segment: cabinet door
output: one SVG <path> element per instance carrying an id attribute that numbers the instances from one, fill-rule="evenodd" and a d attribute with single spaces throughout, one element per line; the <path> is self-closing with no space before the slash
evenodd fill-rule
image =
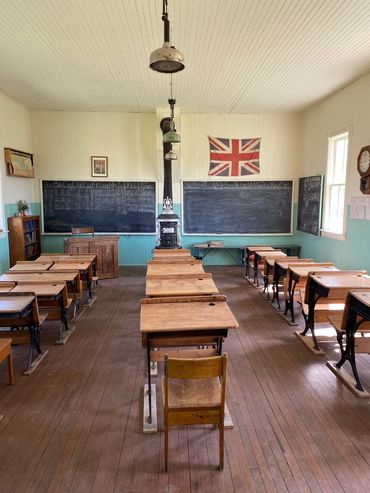
<path id="1" fill-rule="evenodd" d="M 118 276 L 118 250 L 116 242 L 102 241 L 96 240 L 90 244 L 90 253 L 96 253 L 98 260 L 98 273 L 99 278 L 113 278 Z"/>
<path id="2" fill-rule="evenodd" d="M 65 244 L 65 252 L 68 253 L 73 253 L 86 254 L 90 253 L 90 242 L 87 240 L 81 240 L 75 241 L 67 241 Z"/>

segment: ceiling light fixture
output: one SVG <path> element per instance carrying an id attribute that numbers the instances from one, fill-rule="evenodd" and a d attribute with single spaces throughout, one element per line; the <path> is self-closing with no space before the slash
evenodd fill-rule
<path id="1" fill-rule="evenodd" d="M 184 69 L 185 68 L 184 59 L 184 55 L 170 43 L 170 24 L 168 19 L 167 6 L 167 0 L 163 0 L 162 19 L 164 23 L 164 42 L 162 47 L 152 52 L 150 56 L 149 67 L 154 70 L 161 73 L 175 73 Z"/>
<path id="2" fill-rule="evenodd" d="M 165 159 L 170 160 L 177 160 L 178 158 L 177 153 L 172 149 L 172 145 L 171 144 L 171 149 L 165 155 Z"/>
<path id="3" fill-rule="evenodd" d="M 170 115 L 170 121 L 169 123 L 170 127 L 169 131 L 164 134 L 163 137 L 163 143 L 168 143 L 172 144 L 176 143 L 180 143 L 181 141 L 180 135 L 176 132 L 174 118 L 174 106 L 177 100 L 172 97 L 172 75 L 171 73 L 171 77 L 170 86 L 171 96 L 169 100 L 168 100 L 170 107 L 171 114 Z"/>

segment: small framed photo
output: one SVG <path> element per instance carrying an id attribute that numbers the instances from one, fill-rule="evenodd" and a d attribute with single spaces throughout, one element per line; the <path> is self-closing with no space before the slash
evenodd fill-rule
<path id="1" fill-rule="evenodd" d="M 108 177 L 108 157 L 106 156 L 92 156 L 91 159 L 91 171 L 92 177 Z"/>

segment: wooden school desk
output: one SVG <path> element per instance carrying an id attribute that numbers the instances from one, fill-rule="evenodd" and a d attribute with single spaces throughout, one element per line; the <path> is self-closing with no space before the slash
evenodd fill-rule
<path id="1" fill-rule="evenodd" d="M 189 249 L 154 249 L 153 252 L 153 258 L 160 257 L 185 256 L 191 256 L 191 253 Z"/>
<path id="2" fill-rule="evenodd" d="M 254 252 L 254 282 L 256 282 L 256 285 L 259 286 L 258 273 L 258 266 L 263 259 L 269 258 L 286 257 L 287 255 L 283 252 L 279 250 L 273 250 L 269 251 L 263 250 L 259 250 Z"/>
<path id="3" fill-rule="evenodd" d="M 40 342 L 40 327 L 46 316 L 39 316 L 38 307 L 36 297 L 30 293 L 19 294 L 11 293 L 4 293 L 0 295 L 0 327 L 27 327 L 29 332 L 26 337 L 24 331 L 7 331 L 1 332 L 1 337 L 12 338 L 14 343 L 24 343 L 29 342 L 30 350 L 29 348 L 28 365 L 25 374 L 31 374 L 41 361 L 47 355 L 48 351 L 42 352 Z M 38 354 L 37 358 L 33 359 L 33 353 L 35 349 Z"/>
<path id="4" fill-rule="evenodd" d="M 267 297 L 269 297 L 269 293 L 268 289 L 269 283 L 269 279 L 272 278 L 273 285 L 275 285 L 274 281 L 275 275 L 276 263 L 281 257 L 266 257 L 264 264 L 264 293 L 267 289 Z M 285 257 L 282 257 L 285 261 L 285 259 L 290 259 L 291 263 L 292 262 L 299 259 L 295 256 L 290 257 L 289 256 Z M 275 290 L 273 294 L 273 298 L 273 302 L 275 298 Z"/>
<path id="5" fill-rule="evenodd" d="M 250 278 L 249 271 L 251 256 L 253 256 L 255 251 L 271 250 L 269 251 L 274 250 L 274 248 L 270 246 L 246 246 L 245 251 L 246 249 L 246 256 L 245 260 L 246 264 L 246 277 Z M 253 265 L 253 269 L 254 271 L 254 267 Z"/>
<path id="6" fill-rule="evenodd" d="M 34 271 L 38 272 L 47 270 L 52 266 L 53 262 L 48 262 L 42 261 L 44 262 L 26 261 L 19 261 L 8 270 L 12 272 L 15 271 Z"/>
<path id="7" fill-rule="evenodd" d="M 93 275 L 92 266 L 92 262 L 83 260 L 79 261 L 73 260 L 60 260 L 62 261 L 57 261 L 50 267 L 49 271 L 52 272 L 78 271 L 80 272 L 81 280 L 86 283 L 89 299 L 91 300 L 93 299 L 91 287 L 92 283 Z"/>
<path id="8" fill-rule="evenodd" d="M 196 275 L 182 276 L 178 278 L 170 277 L 156 277 L 152 278 L 148 277 L 146 280 L 146 296 L 151 297 L 182 296 L 193 296 L 217 294 L 218 290 L 212 278 L 212 274 L 202 274 L 200 275 Z"/>
<path id="9" fill-rule="evenodd" d="M 155 391 L 155 385 L 151 386 L 151 376 L 150 371 L 152 350 L 156 348 L 164 348 L 194 346 L 209 344 L 216 345 L 217 353 L 221 355 L 223 338 L 227 337 L 228 330 L 237 328 L 238 324 L 226 302 L 226 296 L 217 295 L 200 297 L 196 299 L 189 297 L 147 298 L 141 300 L 140 327 L 142 338 L 142 343 L 147 349 L 147 370 L 148 382 L 143 394 L 148 397 L 144 414 L 144 426 L 148 425 L 147 431 L 156 431 L 156 423 L 152 411 L 152 395 Z M 155 351 L 156 359 L 164 356 L 161 351 Z M 171 353 L 171 349 L 166 349 L 166 353 Z"/>
<path id="10" fill-rule="evenodd" d="M 32 292 L 36 295 L 38 306 L 40 310 L 51 310 L 48 314 L 47 318 L 52 320 L 56 319 L 61 321 L 59 338 L 56 342 L 56 344 L 64 344 L 69 334 L 68 313 L 69 302 L 68 297 L 66 283 L 51 283 L 47 281 L 34 283 L 34 282 L 27 281 L 25 282 L 20 282 L 12 289 L 12 293 Z M 58 313 L 54 313 L 57 307 Z"/>
<path id="11" fill-rule="evenodd" d="M 12 282 L 16 283 L 21 282 L 43 282 L 47 281 L 53 283 L 65 282 L 70 289 L 70 291 L 73 295 L 74 305 L 74 316 L 75 316 L 79 307 L 79 300 L 82 296 L 80 276 L 79 270 L 78 271 L 54 272 L 47 271 L 38 273 L 34 272 L 28 273 L 17 271 L 8 272 L 0 276 L 0 284 Z"/>
<path id="12" fill-rule="evenodd" d="M 273 282 L 275 286 L 272 302 L 276 299 L 278 307 L 280 308 L 280 302 L 278 294 L 278 286 L 281 279 L 286 277 L 288 269 L 290 265 L 297 266 L 305 264 L 314 263 L 313 259 L 307 258 L 303 258 L 288 257 L 284 258 L 279 258 L 273 259 L 274 264 L 273 273 Z M 271 261 L 271 259 L 267 259 L 267 261 Z"/>
<path id="13" fill-rule="evenodd" d="M 146 265 L 153 264 L 169 264 L 188 263 L 200 263 L 201 265 L 201 261 L 194 258 L 190 256 L 189 257 L 185 256 L 175 256 L 171 257 L 158 257 L 148 261 Z"/>
<path id="14" fill-rule="evenodd" d="M 285 316 L 289 310 L 291 314 L 291 319 L 293 323 L 295 323 L 294 306 L 294 298 L 296 285 L 299 283 L 304 283 L 306 280 L 309 273 L 314 271 L 318 272 L 335 271 L 339 271 L 334 265 L 326 263 L 309 263 L 307 264 L 297 265 L 293 265 L 288 267 L 287 275 L 288 291 L 288 302 L 285 308 Z"/>
<path id="15" fill-rule="evenodd" d="M 168 276 L 177 276 L 193 274 L 205 274 L 203 267 L 201 263 L 188 263 L 164 264 L 160 263 L 158 264 L 149 264 L 147 268 L 147 277 L 155 276 L 159 277 Z"/>
<path id="16" fill-rule="evenodd" d="M 320 298 L 330 298 L 334 300 L 345 300 L 347 295 L 350 290 L 361 290 L 370 289 L 370 276 L 363 274 L 359 274 L 343 271 L 323 273 L 308 276 L 307 287 L 305 293 L 305 301 L 308 305 L 308 318 L 306 326 L 304 330 L 300 335 L 305 336 L 309 329 L 311 330 L 313 343 L 313 348 L 317 351 L 321 351 L 315 335 L 315 324 L 314 320 L 315 312 L 315 306 Z"/>
<path id="17" fill-rule="evenodd" d="M 92 263 L 93 276 L 97 276 L 98 267 L 97 254 L 91 253 L 81 254 L 83 253 L 54 253 L 56 254 L 48 253 L 42 253 L 38 258 L 33 261 L 36 262 L 49 262 L 53 263 L 57 261 L 70 260 L 77 261 L 83 260 L 88 261 Z"/>
<path id="18" fill-rule="evenodd" d="M 366 291 L 350 291 L 347 296 L 341 324 L 341 329 L 345 331 L 346 335 L 346 345 L 344 351 L 341 343 L 341 348 L 342 352 L 340 361 L 338 363 L 332 362 L 327 362 L 328 367 L 338 376 L 341 376 L 347 385 L 351 386 L 350 380 L 343 374 L 344 370 L 341 370 L 342 365 L 347 361 L 350 363 L 355 380 L 354 388 L 360 392 L 365 392 L 360 380 L 357 370 L 355 358 L 356 345 L 362 342 L 362 338 L 355 340 L 355 334 L 364 322 L 370 321 L 370 289 Z M 367 338 L 367 343 L 369 343 L 369 338 Z M 369 346 L 367 344 L 367 353 Z"/>

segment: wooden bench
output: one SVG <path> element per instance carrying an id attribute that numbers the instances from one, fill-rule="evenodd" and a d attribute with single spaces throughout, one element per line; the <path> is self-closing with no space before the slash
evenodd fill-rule
<path id="1" fill-rule="evenodd" d="M 9 384 L 12 385 L 14 384 L 14 378 L 13 367 L 12 356 L 11 347 L 12 339 L 7 338 L 0 340 L 0 363 L 2 363 L 7 358 L 8 379 Z"/>

